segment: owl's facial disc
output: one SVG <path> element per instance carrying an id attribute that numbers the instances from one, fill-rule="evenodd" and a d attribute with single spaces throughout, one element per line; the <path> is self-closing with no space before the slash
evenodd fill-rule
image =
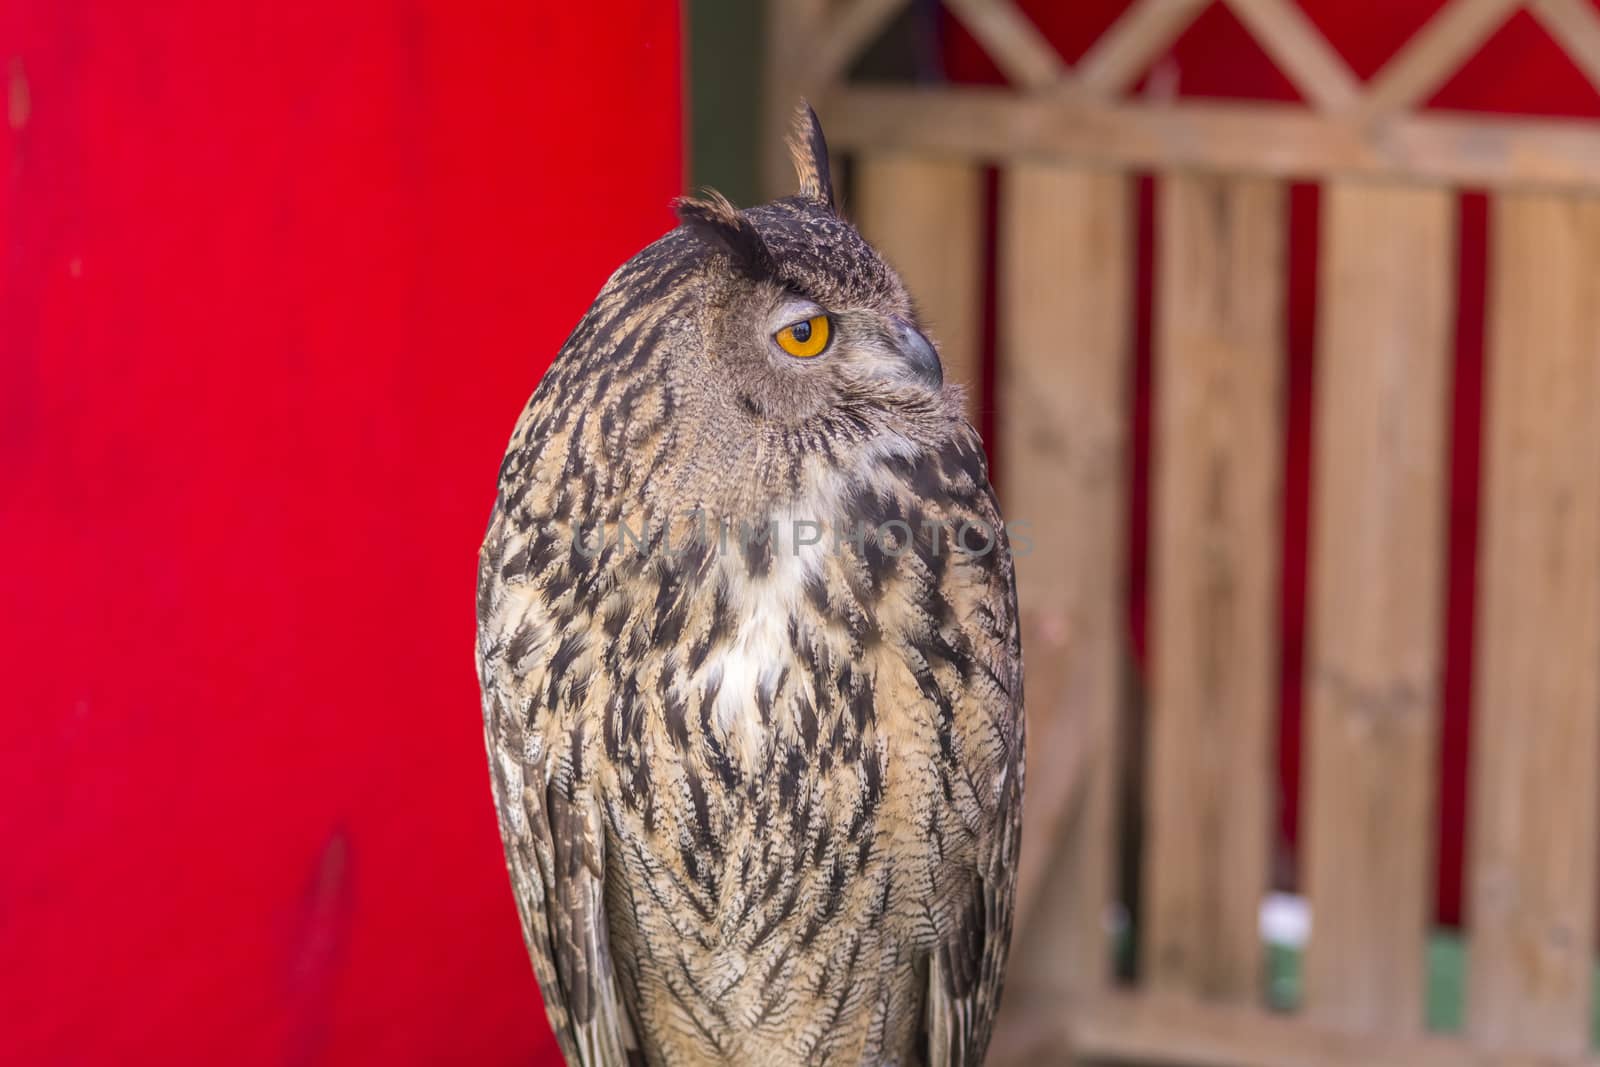
<path id="1" fill-rule="evenodd" d="M 935 347 L 911 320 L 899 314 L 882 314 L 864 309 L 832 314 L 810 299 L 794 297 L 779 302 L 768 321 L 770 332 L 769 348 L 777 361 L 787 366 L 842 361 L 861 377 L 938 391 L 943 383 L 942 366 Z"/>

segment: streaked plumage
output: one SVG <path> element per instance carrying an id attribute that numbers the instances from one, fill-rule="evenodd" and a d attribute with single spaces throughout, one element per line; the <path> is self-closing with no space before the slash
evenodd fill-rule
<path id="1" fill-rule="evenodd" d="M 558 1040 L 570 1064 L 978 1064 L 987 1045 L 1007 950 L 1022 791 L 1022 675 L 1011 562 L 979 443 L 919 330 L 903 283 L 834 209 L 821 130 L 803 108 L 794 146 L 802 193 L 741 213 L 716 196 L 680 205 L 683 222 L 612 276 L 539 386 L 514 431 L 480 561 L 478 655 L 494 794 L 525 937 Z M 775 329 L 826 313 L 830 344 L 816 359 L 792 359 L 774 344 Z"/>

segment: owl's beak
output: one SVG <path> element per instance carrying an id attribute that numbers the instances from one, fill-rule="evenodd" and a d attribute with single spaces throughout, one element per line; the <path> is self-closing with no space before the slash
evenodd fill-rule
<path id="1" fill-rule="evenodd" d="M 891 319 L 898 334 L 898 352 L 912 378 L 932 389 L 941 388 L 943 381 L 942 365 L 936 350 L 928 338 L 907 319 L 895 314 Z"/>

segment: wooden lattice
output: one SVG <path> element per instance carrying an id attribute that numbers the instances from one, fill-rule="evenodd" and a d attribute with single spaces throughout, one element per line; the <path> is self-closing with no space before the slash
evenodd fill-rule
<path id="1" fill-rule="evenodd" d="M 939 340 L 948 375 L 971 386 L 975 407 L 995 407 L 1007 515 L 1029 521 L 1032 552 L 1018 566 L 1027 671 L 1030 765 L 1016 945 L 996 1063 L 1065 1062 L 1068 1047 L 1094 1061 L 1227 1067 L 1598 1066 L 1589 1037 L 1600 840 L 1600 123 L 1442 113 L 1418 108 L 1518 9 L 1529 11 L 1591 80 L 1600 85 L 1600 15 L 1588 0 L 1451 0 L 1368 82 L 1358 79 L 1292 0 L 1223 0 L 1307 101 L 1299 105 L 1127 98 L 1128 91 L 1208 4 L 1208 0 L 1139 0 L 1070 68 L 1010 0 L 944 0 L 1005 73 L 1009 87 L 858 87 L 845 72 L 910 0 L 771 0 L 772 127 L 781 130 L 798 95 L 815 102 L 836 149 L 856 157 L 851 214 L 904 274 Z M 1469 870 L 1471 964 L 1464 1035 L 1428 1034 L 1423 1010 L 1439 726 L 1459 187 L 1492 192 Z M 1322 182 L 1315 400 L 1301 887 L 1313 910 L 1303 1004 L 1290 1016 L 1265 1012 L 1257 907 L 1270 882 L 1277 694 L 1288 180 Z M 1121 578 L 1125 571 L 1136 171 L 1157 174 L 1152 573 L 1147 775 L 1138 787 L 1119 759 L 1129 682 Z M 1114 986 L 1106 921 L 1118 887 L 1119 810 L 1137 787 L 1143 822 L 1137 989 Z M 998 390 L 979 392 L 984 166 L 999 167 Z M 774 188 L 787 188 L 786 162 L 774 159 Z"/>
<path id="2" fill-rule="evenodd" d="M 1455 0 L 1447 4 L 1365 85 L 1291 0 L 1217 0 L 1233 12 L 1308 102 L 1305 107 L 1125 100 L 1123 94 L 1213 0 L 1137 0 L 1070 70 L 1011 0 L 946 0 L 945 7 L 973 33 L 1013 85 L 1011 89 L 854 87 L 841 81 L 848 66 L 909 0 L 777 0 L 772 21 L 775 41 L 821 40 L 817 49 L 775 48 L 770 96 L 779 111 L 799 94 L 811 97 L 830 115 L 830 134 L 842 149 L 905 149 L 994 159 L 1043 158 L 1140 167 L 1178 165 L 1296 177 L 1363 175 L 1492 187 L 1600 187 L 1600 132 L 1585 124 L 1420 112 L 1416 110 L 1517 9 L 1528 9 L 1593 83 L 1600 84 L 1600 14 L 1585 0 Z M 784 61 L 787 55 L 800 56 L 804 66 Z"/>

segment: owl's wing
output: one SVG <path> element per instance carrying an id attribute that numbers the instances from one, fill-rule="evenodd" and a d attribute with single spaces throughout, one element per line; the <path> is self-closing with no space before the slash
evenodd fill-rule
<path id="1" fill-rule="evenodd" d="M 972 669 L 964 673 L 957 703 L 965 737 L 962 761 L 975 809 L 969 824 L 983 827 L 968 871 L 961 872 L 966 888 L 956 917 L 930 959 L 924 1014 L 929 1067 L 976 1067 L 984 1059 L 998 1007 L 1011 934 L 1024 788 L 1024 735 L 1022 655 L 1012 560 L 999 509 L 987 480 L 982 450 L 974 438 L 944 455 L 945 487 L 963 515 L 993 531 L 996 551 L 968 558 L 962 566 L 947 569 L 941 591 L 965 622 L 959 627 L 973 654 Z"/>
<path id="2" fill-rule="evenodd" d="M 510 660 L 517 654 L 517 632 L 528 625 L 532 598 L 504 584 L 499 565 L 505 553 L 498 513 L 480 559 L 478 653 L 486 738 L 496 808 L 523 932 L 550 1022 L 567 1062 L 575 1067 L 625 1067 L 640 1060 L 612 964 L 605 907 L 605 831 L 598 802 L 587 785 L 576 780 L 570 754 L 582 746 L 571 734 L 582 729 L 524 712 L 539 702 L 529 699 L 538 683 Z"/>
<path id="3" fill-rule="evenodd" d="M 1014 896 L 1017 846 L 1020 838 L 1021 790 L 1015 773 L 1005 791 L 1003 822 L 971 883 L 964 908 L 946 939 L 940 944 L 930 961 L 924 1019 L 927 1036 L 928 1067 L 976 1067 L 983 1062 L 997 1011 L 1010 937 Z"/>

